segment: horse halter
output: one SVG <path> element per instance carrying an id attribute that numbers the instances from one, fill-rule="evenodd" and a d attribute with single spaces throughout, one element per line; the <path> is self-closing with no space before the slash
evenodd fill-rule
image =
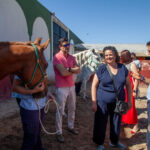
<path id="1" fill-rule="evenodd" d="M 99 65 L 102 64 L 102 63 L 97 60 L 95 60 L 93 59 L 93 55 L 91 53 L 89 57 L 90 58 L 89 62 L 90 66 L 92 63 L 95 63 L 97 67 L 95 69 L 97 70 Z"/>
<path id="2" fill-rule="evenodd" d="M 40 83 L 41 83 L 45 76 L 45 75 L 41 66 L 39 62 L 39 58 L 38 51 L 37 47 L 32 43 L 30 44 L 34 47 L 36 59 L 36 64 L 32 75 L 30 80 L 28 81 L 30 82 L 25 83 L 25 87 L 27 87 L 31 89 L 32 89 Z M 31 84 L 33 80 L 38 66 L 39 66 L 40 70 L 42 74 L 42 77 L 39 82 L 34 85 L 35 86 L 29 87 L 29 84 Z"/>

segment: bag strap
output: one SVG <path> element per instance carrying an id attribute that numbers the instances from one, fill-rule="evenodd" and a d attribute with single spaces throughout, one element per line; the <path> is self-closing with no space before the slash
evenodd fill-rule
<path id="1" fill-rule="evenodd" d="M 118 102 L 118 96 L 117 89 L 115 81 L 113 77 L 113 75 L 107 63 L 106 66 L 106 67 L 109 73 L 111 78 L 112 78 L 114 89 L 115 91 L 116 99 Z"/>

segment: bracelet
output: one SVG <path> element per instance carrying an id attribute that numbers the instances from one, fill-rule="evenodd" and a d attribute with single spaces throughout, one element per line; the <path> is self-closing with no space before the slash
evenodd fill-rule
<path id="1" fill-rule="evenodd" d="M 145 80 L 144 76 L 141 76 L 141 81 L 144 81 Z"/>

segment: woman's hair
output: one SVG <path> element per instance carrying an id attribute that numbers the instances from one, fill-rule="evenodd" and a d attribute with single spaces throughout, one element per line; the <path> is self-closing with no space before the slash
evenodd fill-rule
<path id="1" fill-rule="evenodd" d="M 127 63 L 132 61 L 131 54 L 129 50 L 125 50 L 121 51 L 121 59 L 122 63 Z"/>
<path id="2" fill-rule="evenodd" d="M 103 48 L 103 55 L 105 58 L 105 53 L 107 50 L 111 50 L 114 54 L 116 57 L 115 63 L 116 62 L 117 64 L 120 60 L 117 50 L 114 46 L 107 46 Z"/>
<path id="3" fill-rule="evenodd" d="M 131 56 L 133 56 L 137 59 L 136 55 L 133 51 L 131 54 Z"/>
<path id="4" fill-rule="evenodd" d="M 145 44 L 148 46 L 150 46 L 150 41 L 149 41 Z"/>

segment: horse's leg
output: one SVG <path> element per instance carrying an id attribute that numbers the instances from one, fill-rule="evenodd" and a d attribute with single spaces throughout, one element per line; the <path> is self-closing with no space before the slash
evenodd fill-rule
<path id="1" fill-rule="evenodd" d="M 80 94 L 81 86 L 82 82 L 77 82 L 79 83 L 75 83 L 75 87 L 76 95 L 79 95 Z"/>
<path id="2" fill-rule="evenodd" d="M 86 92 L 86 88 L 87 78 L 84 78 L 82 82 L 81 89 L 81 94 L 84 94 L 82 96 L 84 100 L 87 100 Z"/>
<path id="3" fill-rule="evenodd" d="M 86 86 L 87 82 L 92 74 L 92 72 L 86 67 L 85 67 L 82 75 L 82 79 L 81 92 L 79 93 L 81 93 L 84 100 L 87 100 L 86 90 Z"/>

